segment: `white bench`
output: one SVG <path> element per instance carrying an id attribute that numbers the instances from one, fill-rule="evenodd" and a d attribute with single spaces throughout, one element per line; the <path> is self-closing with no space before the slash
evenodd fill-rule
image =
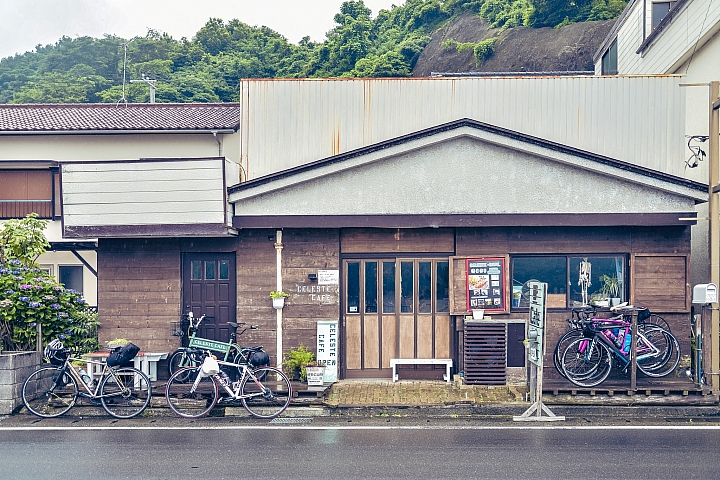
<path id="1" fill-rule="evenodd" d="M 136 369 L 140 370 L 147 375 L 151 381 L 157 381 L 157 364 L 159 361 L 167 358 L 168 352 L 157 353 L 153 352 L 139 352 L 133 359 L 133 364 Z M 103 365 L 98 363 L 88 363 L 86 368 L 89 375 L 96 381 L 102 377 Z M 108 351 L 100 351 L 83 355 L 89 360 L 97 362 L 105 362 L 110 352 Z"/>
<path id="2" fill-rule="evenodd" d="M 397 369 L 397 365 L 446 365 L 446 372 L 443 376 L 444 380 L 449 383 L 451 380 L 450 371 L 453 365 L 452 359 L 428 358 L 402 358 L 398 359 L 390 359 L 390 365 L 392 369 L 392 377 L 394 382 L 398 381 Z"/>

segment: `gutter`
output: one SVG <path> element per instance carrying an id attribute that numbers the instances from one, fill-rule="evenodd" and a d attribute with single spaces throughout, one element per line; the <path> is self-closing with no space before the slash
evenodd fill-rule
<path id="1" fill-rule="evenodd" d="M 149 129 L 145 130 L 37 130 L 29 131 L 15 130 L 11 131 L 5 130 L 0 130 L 0 135 L 93 135 L 137 134 L 205 134 L 209 133 L 216 134 L 230 134 L 238 132 L 238 128 L 220 129 L 202 129 L 192 130 L 188 129 L 182 130 L 153 130 Z"/>

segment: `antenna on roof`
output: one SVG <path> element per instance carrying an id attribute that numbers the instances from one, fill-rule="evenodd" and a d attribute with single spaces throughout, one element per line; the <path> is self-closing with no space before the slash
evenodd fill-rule
<path id="1" fill-rule="evenodd" d="M 149 103 L 153 104 L 154 102 L 155 104 L 155 91 L 156 89 L 155 84 L 157 80 L 155 79 L 150 79 L 145 76 L 145 74 L 142 74 L 142 79 L 140 80 L 130 80 L 130 83 L 137 83 L 142 82 L 147 83 L 150 87 L 150 99 Z"/>
<path id="2" fill-rule="evenodd" d="M 125 96 L 126 82 L 126 74 L 127 52 L 127 46 L 138 37 L 134 37 L 122 45 L 124 50 L 123 73 L 122 98 L 117 102 L 116 106 L 123 102 L 127 107 L 127 100 Z"/>

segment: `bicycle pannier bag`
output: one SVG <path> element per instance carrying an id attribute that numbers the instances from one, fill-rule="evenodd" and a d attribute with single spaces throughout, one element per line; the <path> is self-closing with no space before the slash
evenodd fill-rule
<path id="1" fill-rule="evenodd" d="M 638 311 L 637 316 L 637 320 L 640 322 L 644 321 L 650 318 L 651 314 L 650 310 L 648 308 L 644 308 L 644 309 Z"/>
<path id="2" fill-rule="evenodd" d="M 249 360 L 249 364 L 255 367 L 269 365 L 270 361 L 269 357 L 267 353 L 263 351 L 257 351 L 252 353 Z"/>
<path id="3" fill-rule="evenodd" d="M 107 361 L 107 366 L 118 366 L 123 364 L 133 359 L 137 355 L 140 350 L 137 346 L 131 343 L 129 343 L 124 346 L 113 349 L 109 355 Z"/>
<path id="4" fill-rule="evenodd" d="M 204 376 L 209 376 L 217 374 L 220 372 L 219 365 L 216 360 L 212 356 L 207 356 L 204 361 L 201 368 L 201 371 Z"/>

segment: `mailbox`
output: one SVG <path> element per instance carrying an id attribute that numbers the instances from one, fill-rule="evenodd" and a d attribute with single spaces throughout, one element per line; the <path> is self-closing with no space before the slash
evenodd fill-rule
<path id="1" fill-rule="evenodd" d="M 692 304 L 701 304 L 716 303 L 718 302 L 717 291 L 717 286 L 712 283 L 707 284 L 699 284 L 694 286 L 693 293 Z"/>

